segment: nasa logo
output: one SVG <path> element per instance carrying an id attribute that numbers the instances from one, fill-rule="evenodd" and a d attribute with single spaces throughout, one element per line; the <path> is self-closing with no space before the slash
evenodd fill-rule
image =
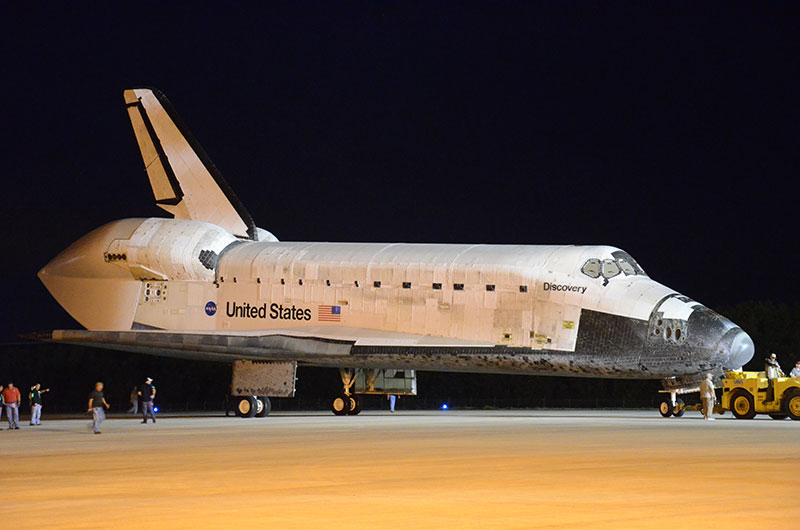
<path id="1" fill-rule="evenodd" d="M 208 316 L 212 316 L 216 313 L 217 309 L 216 305 L 213 301 L 209 301 L 205 306 L 205 311 Z"/>

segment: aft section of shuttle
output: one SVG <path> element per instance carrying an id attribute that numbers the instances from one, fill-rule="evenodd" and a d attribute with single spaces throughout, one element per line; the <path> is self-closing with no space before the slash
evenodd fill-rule
<path id="1" fill-rule="evenodd" d="M 198 281 L 208 286 L 213 286 L 217 261 L 224 250 L 240 241 L 223 228 L 209 223 L 152 218 L 148 219 L 128 219 L 109 223 L 91 232 L 63 251 L 39 272 L 39 277 L 51 294 L 81 325 L 91 330 L 110 330 L 131 329 L 140 299 L 159 304 L 168 298 L 166 280 Z M 158 281 L 164 281 L 163 288 L 154 287 Z M 142 292 L 152 288 L 152 293 Z"/>

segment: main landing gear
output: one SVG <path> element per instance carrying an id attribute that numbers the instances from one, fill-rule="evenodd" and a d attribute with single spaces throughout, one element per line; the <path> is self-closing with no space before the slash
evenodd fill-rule
<path id="1" fill-rule="evenodd" d="M 331 406 L 331 410 L 336 416 L 351 415 L 358 415 L 361 411 L 361 401 L 359 397 L 351 392 L 354 383 L 356 378 L 356 371 L 349 369 L 340 369 L 340 375 L 343 385 L 343 393 L 333 399 Z"/>
<path id="2" fill-rule="evenodd" d="M 237 416 L 242 418 L 261 417 L 267 416 L 271 411 L 271 402 L 268 396 L 234 396 L 232 398 L 235 412 Z"/>

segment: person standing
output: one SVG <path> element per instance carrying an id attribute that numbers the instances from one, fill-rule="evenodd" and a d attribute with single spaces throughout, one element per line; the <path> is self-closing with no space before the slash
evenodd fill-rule
<path id="1" fill-rule="evenodd" d="M 387 398 L 389 402 L 390 407 L 390 411 L 391 413 L 395 413 L 395 408 L 397 396 L 395 395 L 387 395 Z"/>
<path id="2" fill-rule="evenodd" d="M 2 392 L 2 394 L 4 405 L 8 419 L 9 425 L 8 429 L 11 430 L 19 429 L 19 406 L 21 399 L 21 395 L 18 388 L 14 387 L 13 382 L 9 382 L 6 388 Z"/>
<path id="3" fill-rule="evenodd" d="M 41 425 L 41 417 L 42 403 L 41 394 L 48 392 L 50 389 L 41 389 L 41 385 L 38 383 L 31 387 L 31 391 L 29 397 L 31 405 L 31 416 L 30 425 Z"/>
<path id="4" fill-rule="evenodd" d="M 713 382 L 713 374 L 708 373 L 705 380 L 701 384 L 701 397 L 703 404 L 703 412 L 705 420 L 716 420 L 712 417 L 715 398 L 715 388 Z"/>
<path id="5" fill-rule="evenodd" d="M 93 422 L 92 427 L 95 434 L 101 434 L 100 427 L 101 423 L 105 420 L 105 409 L 110 408 L 104 397 L 103 390 L 104 386 L 102 382 L 96 382 L 94 390 L 89 396 L 88 407 L 88 412 L 92 413 L 93 417 Z"/>
<path id="6" fill-rule="evenodd" d="M 774 401 L 774 380 L 784 375 L 776 358 L 776 353 L 771 353 L 769 357 L 765 359 L 765 373 L 768 383 L 767 397 L 763 402 L 770 402 Z"/>
<path id="7" fill-rule="evenodd" d="M 774 379 L 784 375 L 777 360 L 775 353 L 771 353 L 769 357 L 765 359 L 765 374 L 768 379 Z"/>
<path id="8" fill-rule="evenodd" d="M 143 419 L 142 423 L 146 425 L 148 416 L 152 419 L 153 423 L 157 422 L 153 410 L 153 402 L 155 395 L 155 387 L 152 385 L 153 379 L 148 377 L 143 385 L 142 384 L 137 394 L 140 396 L 141 400 Z"/>
<path id="9" fill-rule="evenodd" d="M 138 414 L 138 405 L 139 399 L 138 394 L 138 390 L 137 386 L 134 386 L 131 391 L 130 395 L 130 399 L 131 407 L 127 412 L 135 415 Z"/>
<path id="10" fill-rule="evenodd" d="M 790 377 L 794 378 L 799 377 L 800 377 L 800 361 L 797 361 L 794 367 L 790 372 Z"/>

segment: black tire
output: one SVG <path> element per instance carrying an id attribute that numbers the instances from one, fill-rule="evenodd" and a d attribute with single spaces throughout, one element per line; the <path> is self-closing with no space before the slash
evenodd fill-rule
<path id="1" fill-rule="evenodd" d="M 771 413 L 773 414 L 769 414 L 769 415 L 772 419 L 779 420 L 783 420 L 788 418 L 788 414 L 775 413 Z"/>
<path id="2" fill-rule="evenodd" d="M 671 417 L 674 411 L 671 399 L 667 398 L 660 403 L 659 407 L 659 411 L 662 417 Z"/>
<path id="3" fill-rule="evenodd" d="M 260 396 L 256 398 L 261 404 L 260 410 L 254 415 L 259 418 L 264 417 L 269 415 L 271 411 L 271 402 L 268 396 Z"/>
<path id="4" fill-rule="evenodd" d="M 673 412 L 673 416 L 677 417 L 681 417 L 685 414 L 685 410 L 683 407 L 684 403 L 679 397 L 676 401 L 677 407 L 674 407 Z"/>
<path id="5" fill-rule="evenodd" d="M 247 396 L 243 397 L 235 397 L 236 411 L 236 415 L 242 418 L 251 418 L 256 414 L 257 408 L 256 398 L 252 396 Z"/>
<path id="6" fill-rule="evenodd" d="M 756 414 L 753 397 L 750 393 L 744 390 L 739 389 L 735 391 L 730 399 L 730 410 L 737 419 L 750 419 L 754 418 Z"/>
<path id="7" fill-rule="evenodd" d="M 343 394 L 334 398 L 331 404 L 331 410 L 335 415 L 340 416 L 346 415 L 349 413 L 351 406 L 351 401 L 349 396 Z"/>
<path id="8" fill-rule="evenodd" d="M 350 398 L 351 404 L 351 408 L 348 414 L 353 416 L 357 415 L 361 412 L 362 408 L 362 403 L 359 397 L 355 395 L 351 395 Z"/>
<path id="9" fill-rule="evenodd" d="M 800 420 L 800 391 L 796 390 L 790 390 L 784 395 L 783 402 L 783 408 L 787 415 L 793 420 Z"/>

